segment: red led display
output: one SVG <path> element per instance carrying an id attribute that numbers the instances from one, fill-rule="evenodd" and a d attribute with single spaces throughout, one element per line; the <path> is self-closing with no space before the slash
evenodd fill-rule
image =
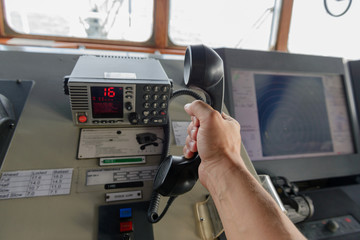
<path id="1" fill-rule="evenodd" d="M 93 118 L 123 118 L 123 87 L 91 87 L 91 98 Z"/>

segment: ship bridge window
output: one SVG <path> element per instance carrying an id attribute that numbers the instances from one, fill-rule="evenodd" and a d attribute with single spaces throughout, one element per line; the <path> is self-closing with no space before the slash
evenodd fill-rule
<path id="1" fill-rule="evenodd" d="M 288 46 L 290 52 L 314 55 L 322 55 L 340 57 L 348 59 L 360 59 L 360 34 L 357 25 L 360 21 L 360 1 L 344 0 L 340 1 L 336 0 L 294 0 Z"/>
<path id="2" fill-rule="evenodd" d="M 52 36 L 93 39 L 112 40 L 138 42 L 145 42 L 151 37 L 153 30 L 153 10 L 154 2 L 151 0 L 55 0 L 48 1 L 40 0 L 4 0 L 5 18 L 9 27 L 15 32 L 20 34 Z"/>
<path id="3" fill-rule="evenodd" d="M 263 0 L 250 1 L 244 0 L 228 0 L 224 1 L 206 0 L 170 0 L 169 19 L 169 38 L 172 43 L 178 45 L 198 44 L 201 43 L 214 47 L 223 47 L 268 50 L 269 46 L 273 17 L 275 1 Z"/>

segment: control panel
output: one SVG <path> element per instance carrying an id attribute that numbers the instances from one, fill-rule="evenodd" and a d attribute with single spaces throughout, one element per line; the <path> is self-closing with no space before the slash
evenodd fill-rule
<path id="1" fill-rule="evenodd" d="M 360 232 L 360 225 L 358 221 L 354 217 L 350 215 L 343 216 L 325 219 L 307 222 L 299 223 L 297 226 L 302 233 L 309 239 L 329 239 L 333 237 L 344 236 L 348 234 Z"/>
<path id="2" fill-rule="evenodd" d="M 73 71 L 70 76 L 65 78 L 65 85 L 64 83 L 65 94 L 69 94 L 73 121 L 76 126 L 113 126 L 136 125 L 163 125 L 167 123 L 167 115 L 170 96 L 172 89 L 172 82 L 168 79 L 159 62 L 153 59 L 134 59 L 112 58 L 89 56 L 82 56 L 79 59 Z"/>
<path id="3" fill-rule="evenodd" d="M 153 231 L 152 224 L 146 221 L 146 217 L 148 202 L 141 202 L 137 203 L 122 204 L 112 205 L 104 205 L 99 207 L 98 232 L 98 240 L 110 240 L 114 239 L 119 240 L 138 240 L 145 239 L 150 240 L 154 239 L 153 236 Z"/>

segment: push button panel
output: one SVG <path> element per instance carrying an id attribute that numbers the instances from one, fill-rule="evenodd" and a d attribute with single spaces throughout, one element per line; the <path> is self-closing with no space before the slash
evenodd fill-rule
<path id="1" fill-rule="evenodd" d="M 135 203 L 112 205 L 99 206 L 98 238 L 100 240 L 108 239 L 135 240 L 153 240 L 153 233 L 152 224 L 149 223 L 146 216 L 149 202 L 138 202 L 140 203 Z"/>
<path id="2" fill-rule="evenodd" d="M 143 91 L 142 96 L 137 95 L 137 99 L 136 106 L 137 112 L 141 113 L 139 123 L 147 125 L 147 124 L 156 125 L 161 125 L 166 124 L 167 121 L 166 118 L 171 91 L 171 85 L 167 84 L 146 84 L 142 86 L 138 86 L 137 93 Z"/>

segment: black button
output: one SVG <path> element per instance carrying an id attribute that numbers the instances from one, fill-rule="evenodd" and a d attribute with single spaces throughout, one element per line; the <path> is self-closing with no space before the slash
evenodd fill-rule
<path id="1" fill-rule="evenodd" d="M 150 95 L 149 94 L 145 94 L 143 98 L 144 98 L 144 100 L 148 101 L 150 99 Z"/>
<path id="2" fill-rule="evenodd" d="M 167 107 L 167 103 L 161 103 L 161 106 L 159 106 L 163 109 L 166 109 Z"/>
<path id="3" fill-rule="evenodd" d="M 147 109 L 150 108 L 150 103 L 149 102 L 145 102 L 143 105 L 143 107 Z"/>
<path id="4" fill-rule="evenodd" d="M 158 86 L 154 86 L 153 88 L 154 92 L 158 92 L 160 89 L 160 87 Z"/>
<path id="5" fill-rule="evenodd" d="M 142 112 L 144 113 L 142 114 L 145 116 L 147 116 L 151 113 L 147 110 L 146 110 Z"/>
<path id="6" fill-rule="evenodd" d="M 165 119 L 163 118 L 153 118 L 152 121 L 154 123 L 164 123 L 165 121 Z"/>
<path id="7" fill-rule="evenodd" d="M 167 86 L 163 86 L 162 89 L 163 92 L 167 92 L 169 89 L 169 87 Z"/>
<path id="8" fill-rule="evenodd" d="M 133 107 L 131 102 L 126 102 L 125 104 L 125 108 L 129 111 L 130 111 L 134 108 Z"/>

